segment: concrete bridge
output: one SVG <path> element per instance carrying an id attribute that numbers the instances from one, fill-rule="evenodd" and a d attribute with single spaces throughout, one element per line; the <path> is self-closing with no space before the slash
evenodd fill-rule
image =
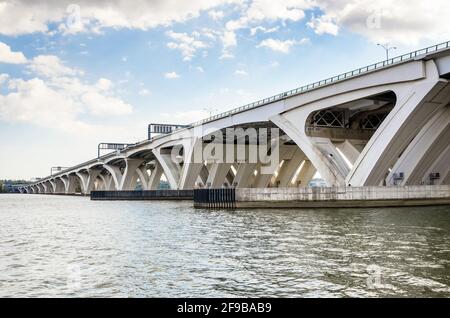
<path id="1" fill-rule="evenodd" d="M 88 194 L 94 190 L 134 190 L 139 183 L 144 190 L 157 189 L 163 175 L 173 189 L 190 189 L 198 187 L 234 187 L 238 188 L 305 187 L 317 171 L 329 186 L 374 186 L 393 185 L 450 184 L 450 41 L 431 47 L 410 53 L 299 88 L 214 116 L 170 133 L 141 142 L 59 172 L 20 189 L 25 193 Z M 224 149 L 225 160 L 220 160 L 216 149 Z M 261 155 L 255 160 L 249 160 L 255 150 Z M 249 133 L 252 129 L 260 132 L 255 139 Z"/>

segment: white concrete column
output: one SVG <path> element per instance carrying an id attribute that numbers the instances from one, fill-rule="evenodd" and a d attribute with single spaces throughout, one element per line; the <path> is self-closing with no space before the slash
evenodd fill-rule
<path id="1" fill-rule="evenodd" d="M 193 189 L 196 182 L 205 164 L 201 163 L 185 162 L 183 166 L 182 172 L 180 180 L 179 189 Z"/>
<path id="2" fill-rule="evenodd" d="M 395 184 L 400 185 L 418 185 L 422 180 L 426 173 L 437 157 L 443 152 L 450 142 L 450 107 L 442 107 L 435 115 L 420 131 L 411 142 L 393 167 L 391 172 L 387 178 L 386 182 L 391 185 Z M 404 178 L 395 182 L 394 177 L 394 173 L 404 173 Z"/>
<path id="3" fill-rule="evenodd" d="M 61 175 L 60 179 L 63 184 L 63 193 L 68 194 L 68 187 L 69 185 L 68 176 L 66 175 L 62 176 Z"/>
<path id="4" fill-rule="evenodd" d="M 104 186 L 103 190 L 107 191 L 111 191 L 116 190 L 116 187 L 113 176 L 110 174 L 108 174 L 101 177 L 104 183 L 103 188 Z"/>
<path id="5" fill-rule="evenodd" d="M 421 184 L 428 184 L 430 180 L 429 179 L 429 173 L 439 173 L 441 178 L 434 180 L 433 184 L 438 185 L 450 185 L 450 144 L 448 144 L 446 148 L 442 152 L 435 160 L 432 164 L 431 162 L 429 169 L 426 172 L 422 177 Z"/>
<path id="6" fill-rule="evenodd" d="M 45 189 L 43 183 L 40 183 L 36 186 L 38 186 L 38 192 L 39 194 L 43 194 L 45 193 Z"/>
<path id="7" fill-rule="evenodd" d="M 137 168 L 143 163 L 143 159 L 126 159 L 126 166 L 123 175 L 121 179 L 121 183 L 120 190 L 135 190 L 137 185 L 137 177 L 138 179 Z"/>
<path id="8" fill-rule="evenodd" d="M 306 121 L 311 111 L 311 110 L 299 108 L 296 110 L 279 115 L 272 116 L 270 120 L 285 132 L 297 145 L 303 152 L 309 160 L 313 163 L 315 167 L 330 186 L 337 186 L 345 184 L 345 178 L 339 169 L 340 165 L 332 162 L 334 162 L 333 158 L 323 152 L 310 137 L 307 136 L 305 131 L 306 127 Z M 335 152 L 333 151 L 332 153 L 335 158 Z"/>
<path id="9" fill-rule="evenodd" d="M 112 177 L 108 185 L 107 183 L 107 189 L 110 190 L 119 190 L 121 189 L 121 185 L 122 173 L 119 167 L 105 164 L 103 167 L 109 172 L 109 176 Z"/>
<path id="10" fill-rule="evenodd" d="M 152 170 L 151 171 L 150 177 L 148 183 L 148 190 L 157 190 L 160 184 L 161 177 L 163 173 L 163 169 L 158 161 L 156 161 L 154 166 Z"/>
<path id="11" fill-rule="evenodd" d="M 79 178 L 81 187 L 81 191 L 83 194 L 87 194 L 88 190 L 89 174 L 89 172 L 76 172 L 76 174 Z"/>
<path id="12" fill-rule="evenodd" d="M 254 163 L 240 163 L 237 170 L 232 186 L 236 187 L 237 188 L 245 188 L 249 186 L 254 178 L 254 172 L 258 164 Z"/>
<path id="13" fill-rule="evenodd" d="M 116 190 L 120 191 L 127 190 L 135 190 L 137 183 L 137 179 L 138 175 L 136 169 L 142 164 L 143 160 L 139 159 L 125 159 L 125 168 L 122 174 L 119 167 L 105 164 L 104 168 L 109 171 L 113 179 Z"/>
<path id="14" fill-rule="evenodd" d="M 317 150 L 319 150 L 322 154 L 322 159 L 327 160 L 328 165 L 332 166 L 334 171 L 337 171 L 339 175 L 344 178 L 349 174 L 350 168 L 347 164 L 344 159 L 338 151 L 336 146 L 332 143 L 330 139 L 326 138 L 310 137 Z"/>
<path id="15" fill-rule="evenodd" d="M 210 188 L 221 188 L 224 184 L 226 180 L 226 177 L 232 165 L 231 163 L 213 163 L 211 166 L 208 177 L 205 187 L 206 186 Z"/>
<path id="16" fill-rule="evenodd" d="M 96 181 L 101 172 L 101 170 L 95 169 L 91 169 L 89 170 L 88 171 L 88 178 L 84 194 L 90 194 L 90 192 L 94 190 L 95 185 L 95 181 Z"/>
<path id="17" fill-rule="evenodd" d="M 344 154 L 344 155 L 352 165 L 355 163 L 358 158 L 360 154 L 360 151 L 356 148 L 354 143 L 347 139 L 348 140 L 342 141 L 344 142 L 335 143 L 336 148 Z"/>
<path id="18" fill-rule="evenodd" d="M 180 179 L 180 168 L 178 163 L 174 162 L 173 161 L 170 153 L 161 153 L 161 149 L 159 147 L 158 149 L 154 149 L 153 152 L 157 160 L 161 166 L 164 172 L 164 174 L 166 178 L 170 185 L 171 189 L 175 190 L 178 189 L 178 182 Z"/>
<path id="19" fill-rule="evenodd" d="M 76 192 L 76 186 L 77 182 L 79 179 L 79 177 L 75 175 L 72 174 L 68 176 L 66 188 L 66 194 L 75 194 Z"/>
<path id="20" fill-rule="evenodd" d="M 203 165 L 201 170 L 200 173 L 199 178 L 198 176 L 197 182 L 201 182 L 202 185 L 205 186 L 207 182 L 209 175 L 209 171 L 207 165 Z"/>
<path id="21" fill-rule="evenodd" d="M 49 185 L 50 194 L 51 193 L 56 193 L 56 184 L 55 180 L 49 180 L 50 187 Z"/>
<path id="22" fill-rule="evenodd" d="M 291 160 L 286 160 L 282 168 L 279 173 L 277 178 L 278 184 L 278 186 L 282 188 L 287 187 L 291 187 L 292 183 L 291 182 L 301 164 L 306 158 L 305 154 L 299 149 L 298 148 Z"/>
<path id="23" fill-rule="evenodd" d="M 396 161 L 411 141 L 411 137 L 416 135 L 425 124 L 432 117 L 442 104 L 448 103 L 448 98 L 446 90 L 447 81 L 439 79 L 439 74 L 433 60 L 426 62 L 426 69 L 427 79 L 416 84 L 411 84 L 408 89 L 401 90 L 396 90 L 397 101 L 395 106 L 371 138 L 356 162 L 353 168 L 346 179 L 346 183 L 355 186 L 362 186 L 379 185 L 385 177 L 388 169 L 394 165 Z"/>
<path id="24" fill-rule="evenodd" d="M 136 169 L 137 174 L 141 183 L 142 189 L 143 190 L 149 190 L 149 183 L 150 177 L 147 171 L 146 167 L 140 167 Z"/>
<path id="25" fill-rule="evenodd" d="M 305 187 L 307 187 L 309 182 L 313 177 L 316 172 L 316 168 L 315 167 L 311 162 L 310 160 L 306 160 L 296 180 L 296 186 Z"/>
<path id="26" fill-rule="evenodd" d="M 200 138 L 195 138 L 187 138 L 182 141 L 184 152 L 184 156 L 183 165 L 181 169 L 180 174 L 178 188 L 181 189 L 193 189 L 197 180 L 199 177 L 204 166 L 203 160 L 207 159 L 202 157 L 203 147 L 203 140 Z"/>
<path id="27" fill-rule="evenodd" d="M 55 191 L 53 192 L 57 193 L 62 194 L 60 193 L 65 193 L 65 186 L 61 177 L 59 177 L 55 179 Z"/>

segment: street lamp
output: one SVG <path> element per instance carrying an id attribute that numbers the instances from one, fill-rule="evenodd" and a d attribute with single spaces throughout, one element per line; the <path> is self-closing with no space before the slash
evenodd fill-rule
<path id="1" fill-rule="evenodd" d="M 203 110 L 209 113 L 209 117 L 212 117 L 213 114 L 219 110 L 213 107 L 208 107 L 210 108 L 204 108 Z"/>
<path id="2" fill-rule="evenodd" d="M 389 60 L 389 52 L 390 50 L 394 50 L 398 48 L 394 46 L 391 47 L 389 43 L 382 44 L 378 43 L 377 45 L 381 47 L 385 50 L 386 54 L 386 60 Z"/>

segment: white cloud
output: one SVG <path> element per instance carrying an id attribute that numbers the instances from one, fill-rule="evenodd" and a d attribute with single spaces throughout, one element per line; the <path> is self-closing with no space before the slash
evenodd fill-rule
<path id="1" fill-rule="evenodd" d="M 223 51 L 222 55 L 219 58 L 220 60 L 225 59 L 233 59 L 234 57 L 235 56 L 231 53 L 227 51 Z"/>
<path id="2" fill-rule="evenodd" d="M 0 42 L 0 63 L 15 64 L 23 64 L 27 62 L 27 60 L 25 56 L 24 56 L 22 52 L 13 52 L 10 47 L 6 44 L 2 42 Z M 1 7 L 1 2 L 0 5 Z"/>
<path id="3" fill-rule="evenodd" d="M 440 41 L 450 38 L 450 29 L 447 21 L 450 14 L 450 2 L 446 0 L 433 0 L 432 5 L 422 0 L 380 0 L 376 1 L 370 0 L 249 0 L 196 0 L 175 2 L 159 0 L 141 0 L 131 1 L 114 0 L 108 1 L 108 6 L 102 1 L 79 0 L 75 2 L 81 10 L 78 24 L 76 7 L 69 7 L 73 0 L 47 1 L 10 0 L 0 2 L 0 34 L 11 36 L 41 32 L 54 35 L 55 31 L 49 31 L 49 24 L 58 25 L 59 30 L 66 33 L 87 32 L 101 33 L 105 28 L 146 30 L 159 26 L 165 27 L 197 17 L 203 12 L 207 12 L 210 17 L 218 19 L 225 19 L 227 10 L 223 9 L 225 4 L 234 4 L 238 10 L 232 11 L 233 18 L 236 13 L 241 15 L 226 22 L 226 30 L 234 32 L 239 29 L 260 26 L 265 22 L 288 21 L 297 22 L 303 19 L 307 10 L 319 9 L 323 14 L 309 22 L 311 27 L 319 34 L 337 34 L 337 29 L 346 29 L 364 36 L 373 42 L 388 41 L 411 45 L 426 41 Z"/>
<path id="4" fill-rule="evenodd" d="M 284 53 L 289 53 L 289 52 L 291 48 L 292 47 L 296 45 L 301 45 L 309 42 L 309 39 L 305 38 L 304 38 L 300 40 L 286 40 L 284 41 L 276 39 L 269 38 L 264 40 L 258 45 L 257 44 L 257 48 L 264 47 L 268 48 L 274 51 Z"/>
<path id="5" fill-rule="evenodd" d="M 57 56 L 51 55 L 40 55 L 33 58 L 27 66 L 28 68 L 39 75 L 46 77 L 69 76 L 81 75 L 84 72 L 65 66 L 63 63 Z"/>
<path id="6" fill-rule="evenodd" d="M 164 77 L 168 79 L 176 79 L 180 78 L 180 75 L 173 71 L 174 72 L 170 72 L 164 73 Z"/>
<path id="7" fill-rule="evenodd" d="M 227 48 L 232 47 L 237 45 L 236 35 L 235 32 L 231 31 L 225 31 L 222 36 L 221 38 L 224 48 Z"/>
<path id="8" fill-rule="evenodd" d="M 279 20 L 284 21 L 298 21 L 304 18 L 305 14 L 305 10 L 313 8 L 313 2 L 308 0 L 280 0 L 276 1 L 270 0 L 254 0 L 239 19 L 228 21 L 225 27 L 229 30 L 235 30 L 249 27 L 252 24 L 264 21 L 275 21 Z"/>
<path id="9" fill-rule="evenodd" d="M 0 73 L 0 85 L 7 81 L 9 79 L 9 75 L 5 73 Z"/>
<path id="10" fill-rule="evenodd" d="M 142 89 L 137 93 L 141 96 L 147 96 L 151 94 L 151 93 L 148 89 L 142 88 L 144 89 Z"/>
<path id="11" fill-rule="evenodd" d="M 231 47 L 233 47 L 237 45 L 236 34 L 234 31 L 229 31 L 225 30 L 221 35 L 220 38 L 222 42 L 223 46 L 222 54 L 219 59 L 223 59 L 234 58 L 234 55 L 229 51 Z"/>
<path id="12" fill-rule="evenodd" d="M 199 66 L 195 68 L 198 72 L 203 73 L 204 73 L 204 71 L 203 67 Z"/>
<path id="13" fill-rule="evenodd" d="M 105 91 L 109 90 L 113 87 L 113 83 L 108 79 L 104 78 L 101 78 L 97 81 L 96 86 L 100 91 Z"/>
<path id="14" fill-rule="evenodd" d="M 126 115 L 132 113 L 132 106 L 119 99 L 112 96 L 108 96 L 104 94 L 97 91 L 86 91 L 80 98 L 84 105 L 86 105 L 88 110 L 90 114 L 97 116 L 113 116 Z"/>
<path id="15" fill-rule="evenodd" d="M 166 34 L 169 37 L 174 41 L 167 43 L 167 47 L 171 49 L 176 49 L 180 50 L 185 61 L 190 61 L 194 57 L 197 50 L 199 49 L 206 48 L 207 44 L 198 39 L 197 38 L 201 35 L 197 32 L 193 32 L 191 36 L 186 33 L 178 33 L 171 31 L 166 32 Z"/>
<path id="16" fill-rule="evenodd" d="M 450 15 L 450 1 L 446 0 L 436 0 L 429 2 L 418 0 L 399 0 L 395 1 L 383 0 L 376 1 L 366 0 L 355 0 L 350 2 L 346 0 L 316 0 L 317 4 L 325 14 L 325 17 L 318 18 L 324 21 L 332 21 L 338 26 L 353 32 L 361 34 L 373 42 L 393 42 L 398 44 L 415 45 L 423 41 L 430 41 L 435 42 L 448 40 L 450 37 L 450 29 L 448 26 L 448 18 Z"/>
<path id="17" fill-rule="evenodd" d="M 274 61 L 270 63 L 270 67 L 271 67 L 275 68 L 279 66 L 281 64 L 277 61 Z"/>
<path id="18" fill-rule="evenodd" d="M 66 131 L 76 132 L 79 129 L 84 129 L 86 125 L 77 120 L 77 114 L 82 112 L 81 106 L 72 99 L 66 97 L 63 93 L 53 89 L 46 84 L 42 79 L 35 78 L 27 81 L 19 79 L 17 80 L 10 80 L 9 88 L 14 91 L 6 95 L 0 95 L 0 120 L 11 122 L 17 122 L 32 123 L 40 126 L 49 127 Z"/>
<path id="19" fill-rule="evenodd" d="M 249 74 L 244 70 L 236 70 L 234 74 L 240 76 L 246 76 Z"/>
<path id="20" fill-rule="evenodd" d="M 250 31 L 250 35 L 253 36 L 257 34 L 259 32 L 266 33 L 271 33 L 275 32 L 279 30 L 279 26 L 278 26 L 271 28 L 268 29 L 262 26 L 256 26 L 258 27 L 251 28 Z"/>
<path id="21" fill-rule="evenodd" d="M 203 0 L 177 1 L 175 5 L 174 1 L 155 0 L 151 1 L 141 0 L 132 1 L 110 0 L 105 7 L 105 1 L 77 0 L 74 7 L 73 0 L 43 1 L 16 0 L 0 2 L 0 34 L 9 35 L 17 35 L 38 32 L 49 32 L 49 24 L 59 24 L 58 29 L 65 33 L 88 32 L 100 33 L 105 28 L 112 28 L 117 29 L 121 28 L 145 30 L 159 26 L 167 26 L 173 23 L 185 21 L 194 17 L 198 17 L 202 11 L 206 11 L 227 3 L 239 2 L 241 0 Z M 80 8 L 79 15 L 77 9 Z"/>
<path id="22" fill-rule="evenodd" d="M 221 11 L 212 10 L 208 12 L 209 18 L 210 16 L 213 20 L 217 21 L 223 19 L 224 15 L 224 13 L 225 12 Z"/>
<path id="23" fill-rule="evenodd" d="M 92 84 L 83 81 L 78 77 L 84 73 L 67 66 L 56 56 L 40 56 L 33 58 L 26 67 L 34 74 L 43 78 L 35 77 L 28 80 L 17 78 L 11 78 L 3 73 L 1 77 L 1 82 L 7 82 L 7 92 L 0 95 L 0 120 L 10 122 L 22 122 L 72 133 L 79 133 L 83 134 L 93 132 L 98 126 L 86 122 L 80 118 L 81 115 L 108 116 L 126 115 L 132 112 L 132 106 L 115 96 L 113 89 L 114 85 L 109 79 L 103 78 Z"/>
<path id="24" fill-rule="evenodd" d="M 338 34 L 339 28 L 332 20 L 329 16 L 324 15 L 322 16 L 317 18 L 313 16 L 309 22 L 308 21 L 307 25 L 314 30 L 316 34 L 321 35 L 325 33 L 330 34 L 335 36 Z"/>

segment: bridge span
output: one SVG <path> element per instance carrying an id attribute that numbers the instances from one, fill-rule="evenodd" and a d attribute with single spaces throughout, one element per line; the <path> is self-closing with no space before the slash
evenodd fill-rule
<path id="1" fill-rule="evenodd" d="M 264 99 L 192 124 L 165 135 L 160 135 L 58 172 L 20 189 L 21 192 L 34 193 L 72 194 L 77 192 L 88 194 L 94 190 L 135 190 L 138 184 L 145 190 L 157 189 L 163 175 L 172 189 L 215 188 L 225 187 L 244 188 L 305 187 L 315 174 L 319 173 L 329 186 L 367 186 L 422 185 L 427 184 L 450 185 L 450 41 L 424 49 L 416 51 L 352 71 Z"/>

